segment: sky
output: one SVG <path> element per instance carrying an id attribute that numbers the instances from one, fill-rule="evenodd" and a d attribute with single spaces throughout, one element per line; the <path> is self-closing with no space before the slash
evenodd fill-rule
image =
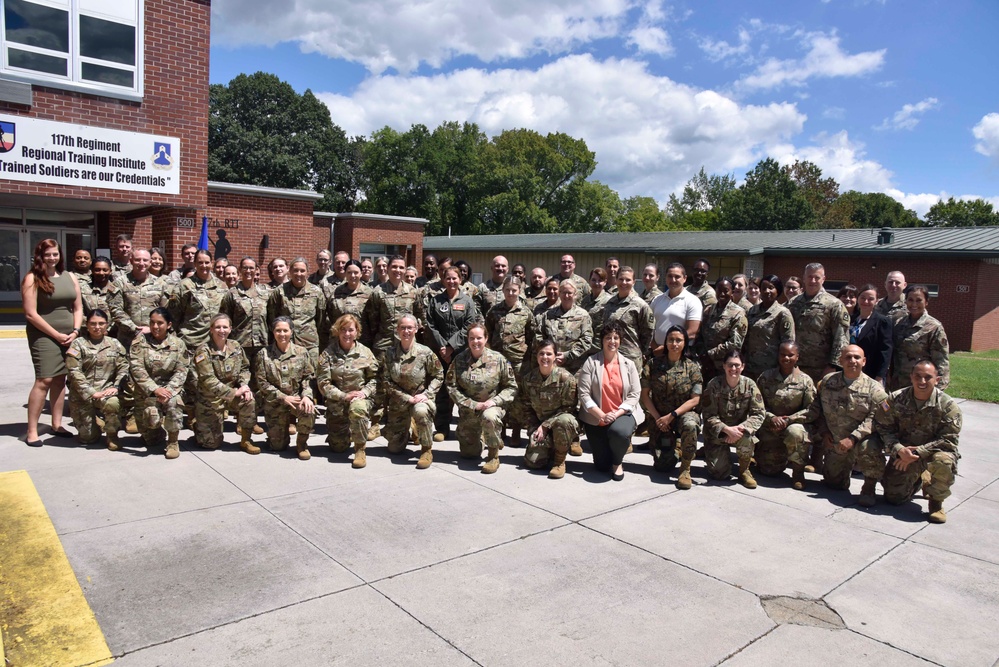
<path id="1" fill-rule="evenodd" d="M 210 82 L 225 84 L 239 74 L 263 71 L 277 75 L 300 93 L 308 89 L 329 106 L 333 121 L 354 137 L 388 126 L 403 132 L 418 122 L 432 129 L 446 120 L 475 122 L 490 138 L 505 129 L 528 128 L 542 133 L 563 132 L 585 140 L 599 163 L 592 176 L 625 196 L 652 196 L 662 204 L 703 166 L 709 173 L 732 174 L 740 181 L 763 158 L 772 157 L 785 164 L 809 159 L 847 190 L 887 193 L 922 216 L 940 197 L 985 198 L 999 208 L 999 38 L 999 3 L 994 0 L 699 0 L 284 0 L 213 0 Z"/>

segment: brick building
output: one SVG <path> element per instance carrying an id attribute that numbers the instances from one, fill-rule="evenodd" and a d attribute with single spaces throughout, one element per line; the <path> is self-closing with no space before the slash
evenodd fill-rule
<path id="1" fill-rule="evenodd" d="M 902 270 L 909 284 L 926 284 L 930 290 L 929 312 L 944 324 L 952 350 L 999 349 L 999 227 L 971 228 L 915 228 L 895 229 L 807 230 L 772 232 L 737 231 L 727 232 L 670 232 L 623 234 L 581 234 L 507 235 L 480 237 L 427 237 L 423 244 L 426 251 L 468 261 L 476 272 L 488 278 L 492 257 L 502 253 L 511 264 L 522 262 L 530 269 L 539 265 L 550 275 L 558 271 L 561 254 L 573 253 L 578 274 L 586 276 L 593 267 L 602 266 L 610 255 L 639 272 L 646 263 L 656 263 L 660 268 L 675 260 L 690 266 L 702 256 L 712 264 L 709 280 L 741 272 L 754 277 L 772 273 L 784 278 L 792 275 L 801 276 L 806 262 L 819 261 L 826 267 L 826 289 L 833 292 L 849 282 L 857 286 L 869 282 L 878 286 L 882 297 L 887 271 Z"/>
<path id="2" fill-rule="evenodd" d="M 0 313 L 20 310 L 19 280 L 30 269 L 34 245 L 44 238 L 56 238 L 69 258 L 77 249 L 108 250 L 119 233 L 132 234 L 134 247 L 160 247 L 169 269 L 179 264 L 181 246 L 199 239 L 202 218 L 209 219 L 211 248 L 217 254 L 248 255 L 265 262 L 276 256 L 314 258 L 319 248 L 347 249 L 353 256 L 385 254 L 401 250 L 413 262 L 422 252 L 423 220 L 383 216 L 313 214 L 317 193 L 217 183 L 207 181 L 209 86 L 210 0 L 6 0 L 0 45 Z"/>

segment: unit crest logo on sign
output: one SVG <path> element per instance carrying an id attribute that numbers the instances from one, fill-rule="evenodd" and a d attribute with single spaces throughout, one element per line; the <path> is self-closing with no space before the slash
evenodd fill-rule
<path id="1" fill-rule="evenodd" d="M 164 142 L 154 142 L 154 153 L 151 161 L 154 168 L 168 170 L 172 168 L 173 164 L 173 160 L 171 154 L 171 144 Z"/>
<path id="2" fill-rule="evenodd" d="M 5 122 L 0 122 L 0 153 L 6 153 L 14 148 L 16 141 L 15 133 L 16 127 L 15 123 Z"/>

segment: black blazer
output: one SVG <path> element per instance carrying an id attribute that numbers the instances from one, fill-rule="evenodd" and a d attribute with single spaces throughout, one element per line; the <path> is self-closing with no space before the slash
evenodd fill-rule
<path id="1" fill-rule="evenodd" d="M 880 378 L 886 378 L 893 351 L 892 322 L 883 315 L 875 311 L 865 324 L 854 343 L 862 348 L 865 354 L 866 360 L 863 372 L 873 379 Z M 852 324 L 856 322 L 857 317 L 855 315 Z"/>

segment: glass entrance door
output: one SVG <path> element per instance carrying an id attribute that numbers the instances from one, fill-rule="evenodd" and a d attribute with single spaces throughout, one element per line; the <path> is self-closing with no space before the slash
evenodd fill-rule
<path id="1" fill-rule="evenodd" d="M 23 275 L 21 268 L 21 243 L 22 229 L 14 227 L 0 227 L 0 300 L 11 301 L 19 301 L 20 282 Z"/>

